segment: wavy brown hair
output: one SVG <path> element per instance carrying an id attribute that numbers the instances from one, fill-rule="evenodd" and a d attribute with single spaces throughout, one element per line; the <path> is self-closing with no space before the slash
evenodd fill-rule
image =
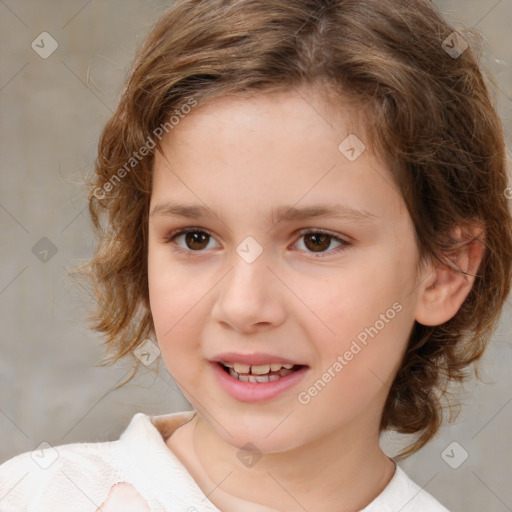
<path id="1" fill-rule="evenodd" d="M 169 133 L 174 124 L 169 119 L 183 117 L 187 103 L 203 104 L 216 96 L 259 94 L 290 90 L 309 84 L 332 102 L 353 101 L 366 123 L 366 144 L 386 160 L 412 217 L 421 261 L 440 261 L 453 266 L 449 259 L 462 245 L 448 236 L 455 227 L 482 223 L 485 229 L 485 253 L 471 290 L 455 317 L 441 325 L 431 327 L 414 323 L 404 358 L 391 389 L 382 415 L 381 428 L 416 435 L 415 440 L 400 456 L 411 455 L 432 438 L 442 424 L 446 391 L 451 382 L 462 382 L 471 364 L 480 358 L 491 336 L 510 287 L 512 252 L 511 218 L 507 198 L 506 154 L 503 130 L 475 51 L 470 46 L 459 56 L 449 55 L 445 49 L 456 44 L 454 31 L 431 2 L 424 0 L 176 0 L 157 22 L 138 52 L 116 111 L 101 134 L 94 176 L 90 179 L 89 209 L 98 242 L 92 260 L 80 269 L 90 278 L 97 301 L 92 327 L 104 335 L 108 354 L 106 364 L 114 364 L 154 333 L 148 295 L 147 262 L 148 217 L 154 152 L 158 150 L 162 128 Z M 133 357 L 134 369 L 127 383 L 137 371 L 141 363 Z"/>

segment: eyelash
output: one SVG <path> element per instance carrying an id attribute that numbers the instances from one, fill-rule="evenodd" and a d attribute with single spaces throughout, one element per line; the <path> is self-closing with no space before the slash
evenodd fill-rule
<path id="1" fill-rule="evenodd" d="M 209 231 L 195 227 L 188 228 L 184 228 L 175 230 L 166 236 L 165 237 L 165 242 L 173 245 L 172 250 L 175 252 L 189 256 L 191 256 L 195 253 L 200 253 L 205 251 L 203 250 L 195 250 L 183 249 L 176 245 L 175 241 L 173 240 L 182 235 L 186 235 L 188 233 L 203 233 L 208 235 L 209 237 L 214 238 L 212 234 Z M 301 238 L 306 235 L 311 234 L 321 234 L 329 236 L 333 240 L 341 243 L 341 245 L 332 250 L 316 253 L 312 251 L 304 251 L 317 257 L 324 257 L 331 254 L 340 252 L 346 249 L 351 243 L 326 230 L 316 229 L 303 229 L 298 232 Z"/>

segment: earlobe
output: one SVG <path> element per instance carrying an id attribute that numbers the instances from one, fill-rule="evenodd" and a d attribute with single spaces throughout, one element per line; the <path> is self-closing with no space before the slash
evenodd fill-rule
<path id="1" fill-rule="evenodd" d="M 446 264 L 439 262 L 432 263 L 423 274 L 423 282 L 420 286 L 415 318 L 418 323 L 428 326 L 440 325 L 454 317 L 468 295 L 474 283 L 475 278 L 485 253 L 484 236 L 484 230 L 480 227 L 465 228 L 457 227 L 454 231 L 452 237 L 460 245 L 455 254 L 447 257 L 452 264 Z"/>

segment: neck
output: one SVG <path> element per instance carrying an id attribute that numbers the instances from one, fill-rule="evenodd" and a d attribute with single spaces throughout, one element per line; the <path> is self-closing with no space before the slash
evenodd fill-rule
<path id="1" fill-rule="evenodd" d="M 280 510 L 290 512 L 302 512 L 306 510 L 352 512 L 363 509 L 380 494 L 392 478 L 395 468 L 394 462 L 387 457 L 379 446 L 378 422 L 373 422 L 375 428 L 368 428 L 368 422 L 355 422 L 351 425 L 330 433 L 310 443 L 301 445 L 285 452 L 265 453 L 252 467 L 243 466 L 237 457 L 239 449 L 222 440 L 203 418 L 196 416 L 193 421 L 192 443 L 197 460 L 211 483 L 211 489 L 217 488 L 207 497 L 215 504 L 216 493 L 223 510 L 230 512 L 222 497 L 228 495 L 238 499 L 265 506 L 253 510 Z"/>

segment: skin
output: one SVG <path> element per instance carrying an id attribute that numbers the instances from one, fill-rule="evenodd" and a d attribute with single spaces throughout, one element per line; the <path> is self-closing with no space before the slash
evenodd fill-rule
<path id="1" fill-rule="evenodd" d="M 401 362 L 414 320 L 434 326 L 453 316 L 471 288 L 472 281 L 440 267 L 420 266 L 411 218 L 383 160 L 366 149 L 355 161 L 349 161 L 337 147 L 351 133 L 366 139 L 356 112 L 340 101 L 335 108 L 311 88 L 298 91 L 259 95 L 252 98 L 223 97 L 196 108 L 170 132 L 156 156 L 150 212 L 164 202 L 206 205 L 216 216 L 188 218 L 152 213 L 149 219 L 148 266 L 150 301 L 158 343 L 167 368 L 198 414 L 166 440 L 170 449 L 180 458 L 210 501 L 224 511 L 354 511 L 364 508 L 384 489 L 394 474 L 395 466 L 379 447 L 379 423 L 388 391 Z M 249 353 L 267 352 L 309 365 L 308 373 L 295 387 L 266 402 L 250 403 L 235 400 L 220 388 L 208 360 L 225 351 Z M 345 352 L 364 329 L 373 325 L 397 302 L 402 308 L 324 388 L 306 404 L 298 402 L 298 394 L 306 390 Z M 341 203 L 372 215 L 364 222 L 330 216 L 290 221 L 271 217 L 271 209 L 281 206 L 305 206 Z M 249 264 L 235 250 L 248 235 L 254 238 L 264 251 Z M 262 453 L 262 458 L 250 468 L 241 463 L 236 454 L 249 441 Z M 169 240 L 171 231 L 191 226 L 212 235 L 196 245 L 184 235 Z M 319 250 L 310 236 L 297 231 L 324 229 L 350 244 L 327 238 Z M 478 248 L 461 255 L 458 263 L 469 270 L 475 269 L 481 257 Z"/>
<path id="2" fill-rule="evenodd" d="M 150 512 L 148 504 L 132 485 L 125 482 L 121 482 L 113 486 L 110 491 L 107 500 L 100 507 L 97 511 L 106 512 Z"/>

